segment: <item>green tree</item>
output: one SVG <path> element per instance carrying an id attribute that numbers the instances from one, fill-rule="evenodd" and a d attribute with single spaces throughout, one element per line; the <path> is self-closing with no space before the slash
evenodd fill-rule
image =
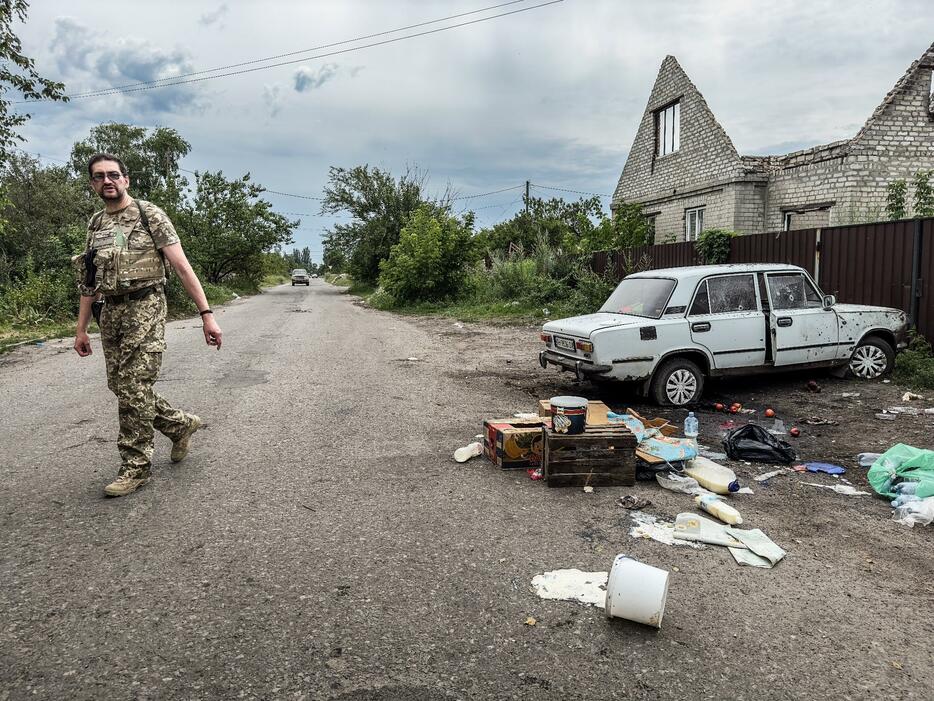
<path id="1" fill-rule="evenodd" d="M 25 0 L 3 0 L 0 4 L 0 163 L 6 163 L 15 144 L 24 140 L 16 132 L 31 116 L 27 113 L 19 113 L 11 111 L 12 101 L 5 96 L 11 91 L 26 100 L 42 100 L 67 101 L 68 97 L 64 93 L 64 84 L 41 77 L 36 70 L 34 60 L 23 54 L 20 40 L 14 32 L 13 25 L 16 21 L 26 22 L 29 3 Z"/>
<path id="2" fill-rule="evenodd" d="M 326 263 L 330 269 L 336 256 L 346 262 L 344 266 L 358 281 L 376 285 L 380 272 L 379 263 L 389 257 L 392 246 L 398 243 L 403 228 L 412 214 L 421 206 L 431 204 L 443 210 L 445 205 L 432 202 L 425 196 L 425 178 L 417 169 L 408 171 L 396 180 L 389 172 L 363 165 L 348 169 L 331 166 L 321 208 L 323 214 L 347 213 L 353 218 L 350 224 L 335 224 L 324 238 Z"/>
<path id="3" fill-rule="evenodd" d="M 219 284 L 234 278 L 256 286 L 264 275 L 263 254 L 292 242 L 292 231 L 298 224 L 274 212 L 271 204 L 260 197 L 265 188 L 252 182 L 249 173 L 237 180 L 228 180 L 219 172 L 196 173 L 196 191 L 193 198 L 184 204 L 176 219 L 176 226 L 183 232 L 186 249 L 191 260 L 203 273 L 208 282 Z"/>
<path id="4" fill-rule="evenodd" d="M 469 265 L 473 262 L 471 237 L 473 218 L 470 214 L 462 221 L 443 213 L 439 213 L 429 206 L 422 206 L 411 217 L 401 232 L 399 242 L 392 247 L 389 258 L 381 262 L 379 283 L 391 297 L 400 302 L 436 301 L 454 297 L 458 294 L 466 277 Z"/>
<path id="5" fill-rule="evenodd" d="M 919 217 L 930 217 L 934 216 L 934 188 L 932 188 L 930 180 L 933 171 L 918 170 L 915 174 L 913 179 L 914 191 L 914 216 Z"/>
<path id="6" fill-rule="evenodd" d="M 125 163 L 131 180 L 130 191 L 135 197 L 156 203 L 172 215 L 181 207 L 185 190 L 189 182 L 179 173 L 179 160 L 190 152 L 191 146 L 173 128 L 157 127 L 151 130 L 122 123 L 100 124 L 92 129 L 89 137 L 75 144 L 71 153 L 72 169 L 81 177 L 87 177 L 87 164 L 91 156 L 97 153 L 109 153 L 118 157 Z"/>
<path id="7" fill-rule="evenodd" d="M 894 220 L 904 219 L 907 215 L 907 186 L 905 180 L 899 179 L 888 184 L 886 191 L 886 203 L 885 212 L 887 219 Z"/>
<path id="8" fill-rule="evenodd" d="M 70 256 L 83 247 L 85 238 L 85 225 L 95 207 L 83 180 L 76 178 L 65 166 L 42 167 L 38 160 L 26 155 L 12 154 L 0 176 L 0 185 L 5 195 L 5 201 L 0 206 L 0 219 L 4 223 L 0 229 L 0 286 L 34 273 L 68 268 Z"/>

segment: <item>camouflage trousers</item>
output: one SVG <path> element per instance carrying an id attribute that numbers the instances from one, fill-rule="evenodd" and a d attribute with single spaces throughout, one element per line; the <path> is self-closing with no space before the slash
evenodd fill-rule
<path id="1" fill-rule="evenodd" d="M 121 474 L 129 473 L 133 476 L 149 473 L 153 451 L 154 428 L 175 441 L 188 426 L 188 417 L 184 412 L 172 407 L 166 400 L 154 391 L 153 387 L 159 373 L 165 348 L 164 333 L 166 314 L 166 300 L 161 287 L 156 292 L 139 300 L 131 300 L 121 303 L 105 303 L 101 318 L 101 335 L 106 367 L 108 388 L 117 396 L 119 424 L 118 447 L 122 461 Z"/>

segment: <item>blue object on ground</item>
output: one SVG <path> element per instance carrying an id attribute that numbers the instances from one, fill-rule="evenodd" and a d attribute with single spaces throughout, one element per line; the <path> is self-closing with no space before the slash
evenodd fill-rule
<path id="1" fill-rule="evenodd" d="M 821 472 L 832 475 L 837 475 L 845 473 L 846 469 L 841 466 L 827 463 L 817 462 L 804 463 L 807 471 L 814 473 Z"/>

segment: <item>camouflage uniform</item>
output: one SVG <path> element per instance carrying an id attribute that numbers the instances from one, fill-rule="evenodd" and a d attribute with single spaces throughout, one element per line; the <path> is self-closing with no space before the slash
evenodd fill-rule
<path id="1" fill-rule="evenodd" d="M 161 367 L 162 354 L 166 347 L 164 339 L 166 300 L 163 288 L 164 280 L 134 282 L 126 290 L 135 292 L 148 286 L 155 287 L 154 292 L 140 299 L 120 302 L 105 301 L 100 323 L 108 386 L 118 399 L 119 430 L 118 447 L 122 461 L 121 474 L 137 477 L 149 476 L 153 448 L 154 427 L 175 442 L 189 426 L 189 418 L 185 413 L 173 407 L 152 389 Z M 105 212 L 96 228 L 89 228 L 88 239 L 90 247 L 97 248 L 113 245 L 115 236 L 126 237 L 126 246 L 132 249 L 155 245 L 157 250 L 180 241 L 166 213 L 151 203 L 140 201 L 148 216 L 151 236 L 143 226 L 135 203 L 113 214 Z"/>

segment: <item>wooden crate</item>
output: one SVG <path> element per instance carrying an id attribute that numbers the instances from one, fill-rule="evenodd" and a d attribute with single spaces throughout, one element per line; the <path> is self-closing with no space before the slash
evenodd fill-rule
<path id="1" fill-rule="evenodd" d="M 582 434 L 571 435 L 556 433 L 548 428 L 544 428 L 543 464 L 545 478 L 549 487 L 581 486 L 630 486 L 635 483 L 636 461 L 635 452 L 636 438 L 625 426 L 588 426 Z"/>

